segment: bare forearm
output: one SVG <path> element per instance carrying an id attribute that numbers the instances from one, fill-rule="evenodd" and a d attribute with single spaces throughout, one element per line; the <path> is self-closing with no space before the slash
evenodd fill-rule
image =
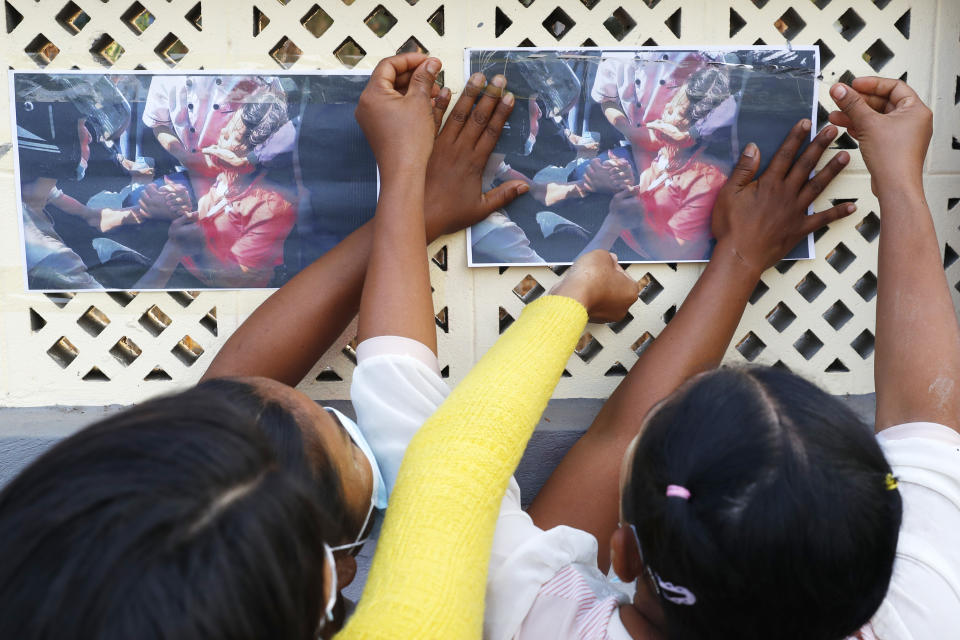
<path id="1" fill-rule="evenodd" d="M 203 379 L 230 376 L 261 376 L 271 378 L 293 386 L 299 382 L 340 335 L 357 313 L 373 236 L 373 223 L 367 223 L 352 233 L 333 249 L 311 264 L 274 293 L 247 318 L 225 343 L 204 375 Z"/>
<path id="2" fill-rule="evenodd" d="M 609 539 L 618 522 L 619 462 L 626 448 L 638 431 L 647 411 L 691 376 L 718 366 L 738 324 L 747 302 L 759 278 L 759 274 L 743 265 L 735 255 L 719 247 L 706 269 L 671 322 L 641 356 L 624 380 L 606 403 L 587 432 L 573 447 L 552 475 L 530 508 L 530 513 L 537 525 L 544 528 L 564 524 L 586 530 L 595 536 L 599 545 L 598 563 L 603 570 L 609 565 Z M 607 460 L 609 464 L 597 465 L 597 460 Z"/>
<path id="3" fill-rule="evenodd" d="M 132 289 L 137 290 L 162 289 L 166 287 L 169 280 L 179 264 L 183 254 L 174 246 L 168 242 L 164 246 L 159 255 L 150 268 L 137 282 Z"/>
<path id="4" fill-rule="evenodd" d="M 960 428 L 960 332 L 940 257 L 939 245 L 920 181 L 911 180 L 907 186 L 891 181 L 879 183 L 882 224 L 879 251 L 875 370 L 877 401 L 876 430 L 880 430 L 901 423 L 913 421 L 935 421 L 956 429 Z"/>
<path id="5" fill-rule="evenodd" d="M 395 335 L 416 340 L 436 351 L 436 335 L 426 250 L 426 235 L 423 210 L 424 180 L 415 174 L 386 179 L 383 183 L 374 224 L 373 246 L 360 305 L 360 318 L 358 324 L 358 339 L 362 340 L 383 335 Z"/>

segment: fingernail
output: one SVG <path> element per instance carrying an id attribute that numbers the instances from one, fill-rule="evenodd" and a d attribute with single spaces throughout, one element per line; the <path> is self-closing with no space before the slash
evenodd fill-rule
<path id="1" fill-rule="evenodd" d="M 846 152 L 841 152 L 837 157 L 838 163 L 845 165 L 849 163 L 850 159 L 850 155 Z"/>
<path id="2" fill-rule="evenodd" d="M 502 88 L 506 86 L 506 80 L 505 76 L 501 75 L 497 75 L 492 79 L 491 84 L 498 87 Z"/>
<path id="3" fill-rule="evenodd" d="M 846 209 L 848 213 L 853 213 L 857 210 L 857 206 L 855 204 L 851 203 L 847 205 Z"/>
<path id="4" fill-rule="evenodd" d="M 482 86 L 484 82 L 484 77 L 482 73 L 478 72 L 472 75 L 469 80 L 469 84 L 476 86 Z"/>
<path id="5" fill-rule="evenodd" d="M 451 92 L 449 88 L 445 87 L 440 90 L 438 97 L 444 100 L 448 99 L 450 96 Z"/>
<path id="6" fill-rule="evenodd" d="M 514 102 L 514 95 L 508 92 L 503 96 L 502 101 L 506 106 L 511 106 Z"/>
<path id="7" fill-rule="evenodd" d="M 846 87 L 842 84 L 839 83 L 834 85 L 831 89 L 831 94 L 834 98 L 838 100 L 842 99 L 846 95 L 847 91 Z"/>
<path id="8" fill-rule="evenodd" d="M 434 75 L 438 73 L 441 67 L 441 63 L 439 60 L 430 58 L 427 63 L 426 70 L 430 73 Z"/>
<path id="9" fill-rule="evenodd" d="M 524 194 L 528 192 L 529 190 L 529 185 L 522 183 L 517 188 L 517 193 L 520 194 Z"/>
<path id="10" fill-rule="evenodd" d="M 801 122 L 801 126 L 802 130 L 806 131 L 810 131 L 812 126 L 812 122 L 808 119 L 803 119 Z"/>
<path id="11" fill-rule="evenodd" d="M 745 148 L 743 152 L 744 156 L 751 158 L 755 156 L 757 152 L 757 145 L 751 142 Z"/>

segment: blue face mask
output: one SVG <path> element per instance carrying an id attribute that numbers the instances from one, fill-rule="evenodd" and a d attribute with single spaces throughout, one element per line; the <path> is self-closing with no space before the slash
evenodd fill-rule
<path id="1" fill-rule="evenodd" d="M 356 423 L 340 412 L 330 407 L 325 407 L 325 410 L 331 413 L 366 457 L 370 465 L 372 473 L 372 484 L 371 503 L 363 523 L 354 542 L 330 548 L 334 551 L 362 546 L 366 540 L 362 537 L 372 516 L 374 508 L 384 510 L 387 506 L 387 489 L 375 457 L 370 447 Z"/>

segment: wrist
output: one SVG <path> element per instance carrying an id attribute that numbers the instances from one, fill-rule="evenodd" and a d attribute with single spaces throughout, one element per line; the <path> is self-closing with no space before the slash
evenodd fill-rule
<path id="1" fill-rule="evenodd" d="M 759 282 L 762 274 L 767 269 L 765 261 L 740 250 L 732 242 L 725 239 L 719 239 L 715 247 L 708 264 L 708 268 L 712 266 L 716 269 L 721 269 L 727 272 L 738 281 L 749 282 L 754 286 Z"/>
<path id="2" fill-rule="evenodd" d="M 590 314 L 592 302 L 589 292 L 589 287 L 583 286 L 576 280 L 571 280 L 563 279 L 552 288 L 547 294 L 550 295 L 569 298 L 579 303 Z"/>

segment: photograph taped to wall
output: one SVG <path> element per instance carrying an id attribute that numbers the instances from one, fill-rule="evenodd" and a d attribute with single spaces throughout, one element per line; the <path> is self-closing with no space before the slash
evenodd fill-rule
<path id="1" fill-rule="evenodd" d="M 484 174 L 484 189 L 515 178 L 527 182 L 531 190 L 468 230 L 468 262 L 470 266 L 504 266 L 536 263 L 569 264 L 586 251 L 602 248 L 616 253 L 621 263 L 708 261 L 714 243 L 710 231 L 712 205 L 745 144 L 755 141 L 761 152 L 761 171 L 798 120 L 812 118 L 811 139 L 815 135 L 819 52 L 814 46 L 793 47 L 747 46 L 687 48 L 645 47 L 626 49 L 466 49 L 466 75 L 482 71 L 488 80 L 503 73 L 517 101 Z M 788 254 L 787 259 L 814 258 L 813 238 L 809 237 Z"/>
<path id="2" fill-rule="evenodd" d="M 374 156 L 354 118 L 354 110 L 369 74 L 348 72 L 265 75 L 197 71 L 188 75 L 159 73 L 11 72 L 12 112 L 16 134 L 15 161 L 26 286 L 31 291 L 248 289 L 279 287 L 374 215 L 379 179 Z"/>

